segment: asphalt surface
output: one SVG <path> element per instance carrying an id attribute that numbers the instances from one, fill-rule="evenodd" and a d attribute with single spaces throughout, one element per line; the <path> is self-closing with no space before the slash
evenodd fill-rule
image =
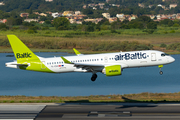
<path id="1" fill-rule="evenodd" d="M 51 105 L 47 105 L 36 118 L 35 120 L 57 120 L 61 119 L 70 120 L 75 119 L 79 120 L 92 119 L 92 120 L 101 119 L 105 120 L 112 119 L 131 119 L 135 120 L 144 119 L 148 120 L 154 119 L 171 120 L 180 119 L 180 104 L 157 104 L 131 103 L 127 103 L 121 104 L 123 103 L 119 103 L 117 104 L 69 104 L 55 105 L 57 106 Z"/>
<path id="2" fill-rule="evenodd" d="M 19 120 L 17 119 L 24 120 L 62 120 L 60 119 L 70 120 L 74 119 L 81 120 L 87 120 L 85 119 L 92 120 L 100 119 L 103 120 L 123 119 L 127 120 L 129 119 L 138 120 L 154 120 L 158 119 L 163 120 L 180 120 L 180 104 L 167 104 L 139 103 L 107 103 L 109 104 L 103 103 L 97 103 L 99 104 L 91 103 L 75 103 L 57 104 L 53 103 L 47 104 L 41 104 L 37 103 L 39 104 L 0 104 L 0 120 L 4 119 L 5 120 Z"/>

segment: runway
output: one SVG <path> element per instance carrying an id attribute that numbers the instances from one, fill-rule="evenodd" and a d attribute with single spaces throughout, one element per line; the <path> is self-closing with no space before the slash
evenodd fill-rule
<path id="1" fill-rule="evenodd" d="M 49 104 L 25 104 L 27 105 L 21 104 L 17 105 L 7 104 L 6 105 L 0 104 L 0 119 L 11 120 L 19 119 L 23 120 L 57 120 L 61 119 L 70 120 L 75 119 L 80 120 L 86 120 L 84 119 L 92 120 L 101 119 L 105 120 L 114 119 L 131 119 L 135 120 L 144 119 L 148 120 L 157 119 L 168 120 L 172 119 L 175 120 L 179 120 L 180 118 L 180 104 L 168 104 L 140 103 L 96 103 L 75 103 L 55 104 L 51 103 Z"/>

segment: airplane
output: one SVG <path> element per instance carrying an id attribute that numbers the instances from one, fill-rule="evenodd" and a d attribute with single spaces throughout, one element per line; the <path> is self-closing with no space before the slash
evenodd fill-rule
<path id="1" fill-rule="evenodd" d="M 16 60 L 17 61 L 5 63 L 6 67 L 14 68 L 18 69 L 34 71 L 53 73 L 57 73 L 78 72 L 88 72 L 92 73 L 91 81 L 95 81 L 97 77 L 97 72 L 101 72 L 107 76 L 114 76 L 121 75 L 123 70 L 123 69 L 128 68 L 140 67 L 157 66 L 160 68 L 160 72 L 159 72 L 162 76 L 163 72 L 162 73 L 161 69 L 163 65 L 171 63 L 175 61 L 175 59 L 169 55 L 163 52 L 155 50 L 132 51 L 126 52 L 122 52 L 122 51 L 114 53 L 93 54 L 87 55 L 82 54 L 74 48 L 73 49 L 76 54 L 76 55 L 72 56 L 44 58 L 36 55 L 16 36 L 14 35 L 7 35 L 9 41 L 15 56 Z"/>

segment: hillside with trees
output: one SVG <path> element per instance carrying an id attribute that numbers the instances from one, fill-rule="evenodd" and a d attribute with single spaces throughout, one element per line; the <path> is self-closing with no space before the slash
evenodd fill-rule
<path id="1" fill-rule="evenodd" d="M 95 15 L 93 16 L 97 16 L 99 15 L 103 12 L 108 12 L 113 16 L 118 13 L 131 14 L 141 15 L 144 14 L 163 14 L 161 13 L 167 14 L 180 13 L 180 0 L 165 0 L 164 2 L 161 0 L 109 0 L 108 4 L 106 1 L 107 0 L 54 0 L 51 2 L 47 2 L 44 0 L 0 0 L 0 2 L 4 2 L 6 4 L 0 6 L 0 10 L 7 12 L 15 11 L 18 12 L 28 12 L 35 11 L 44 12 L 48 11 L 55 12 L 55 11 L 62 12 L 66 10 L 70 10 L 73 11 L 78 10 L 82 11 L 83 9 L 83 5 L 93 4 L 104 3 L 105 3 L 104 8 L 107 8 L 105 9 L 101 9 L 97 7 L 97 10 L 93 10 L 92 7 L 90 11 L 86 10 L 83 12 L 87 13 Z M 176 3 L 178 7 L 167 10 L 165 10 L 161 7 L 157 7 L 158 4 L 160 4 L 168 8 L 170 4 L 172 4 Z M 115 7 L 111 5 L 113 4 L 117 4 L 121 6 L 118 7 Z M 139 2 L 141 5 L 142 3 L 144 7 L 140 7 L 138 6 Z M 149 9 L 149 5 L 152 5 L 151 9 L 150 7 Z"/>

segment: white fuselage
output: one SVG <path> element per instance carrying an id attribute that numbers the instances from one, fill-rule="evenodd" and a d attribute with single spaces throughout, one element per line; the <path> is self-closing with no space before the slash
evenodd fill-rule
<path id="1" fill-rule="evenodd" d="M 66 64 L 60 57 L 46 58 L 40 58 L 40 59 L 45 65 L 47 67 L 51 70 L 55 72 L 61 73 L 62 72 L 90 72 L 91 67 L 94 71 L 101 72 L 104 67 L 104 66 L 117 65 L 121 65 L 122 70 L 123 69 L 126 68 L 139 67 L 143 67 L 152 66 L 163 65 L 168 64 L 174 62 L 175 59 L 172 57 L 160 51 L 151 50 L 147 50 L 146 51 L 142 51 L 122 52 L 113 53 L 99 54 L 86 55 L 74 56 L 70 56 L 64 57 L 71 62 L 76 64 L 76 66 L 73 64 Z M 85 68 L 81 67 L 78 68 L 78 66 L 84 66 L 85 64 Z"/>

